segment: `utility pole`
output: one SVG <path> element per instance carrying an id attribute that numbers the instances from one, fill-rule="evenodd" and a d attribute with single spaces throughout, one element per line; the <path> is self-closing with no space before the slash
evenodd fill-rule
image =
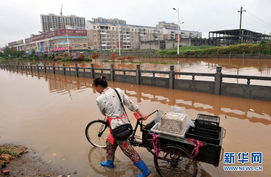
<path id="1" fill-rule="evenodd" d="M 118 38 L 118 46 L 119 44 L 118 48 L 119 52 L 119 56 L 121 56 L 121 40 L 120 42 L 121 38 L 121 26 L 119 26 L 118 33 L 119 31 Z"/>
<path id="2" fill-rule="evenodd" d="M 68 33 L 67 29 L 65 29 L 66 31 L 66 35 L 67 49 L 69 56 L 70 54 L 70 46 Z"/>
<path id="3" fill-rule="evenodd" d="M 180 24 L 179 12 L 179 8 L 173 8 L 173 11 L 174 9 L 177 13 L 177 18 L 178 22 L 177 20 L 178 28 L 178 33 L 177 37 L 178 35 L 177 44 L 177 55 L 179 55 L 179 51 L 180 41 L 180 34 L 181 36 L 180 32 L 181 34 L 180 30 L 180 26 L 179 22 Z"/>
<path id="4" fill-rule="evenodd" d="M 49 40 L 50 42 L 49 38 L 47 42 L 48 55 L 49 57 L 50 53 L 50 44 Z"/>
<path id="5" fill-rule="evenodd" d="M 60 15 L 61 17 L 63 14 L 62 12 L 63 8 L 63 4 L 61 4 Z"/>
<path id="6" fill-rule="evenodd" d="M 241 44 L 243 41 L 242 28 L 242 13 L 245 12 L 246 12 L 246 9 L 245 11 L 241 5 L 240 11 L 237 12 L 240 13 L 240 20 L 239 33 L 239 38 Z"/>

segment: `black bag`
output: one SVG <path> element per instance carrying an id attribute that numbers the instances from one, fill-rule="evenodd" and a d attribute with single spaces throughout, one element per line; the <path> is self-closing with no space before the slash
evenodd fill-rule
<path id="1" fill-rule="evenodd" d="M 127 140 L 133 133 L 133 129 L 131 124 L 129 123 L 130 124 L 125 124 L 121 125 L 118 127 L 112 130 L 113 137 L 117 140 L 124 141 L 122 140 Z M 118 96 L 120 101 L 120 103 L 124 111 L 124 113 L 126 114 L 127 118 L 128 116 L 125 110 L 123 103 L 122 104 L 121 98 L 117 90 L 115 89 L 114 89 Z"/>
<path id="2" fill-rule="evenodd" d="M 124 124 L 112 130 L 113 137 L 117 140 L 123 141 L 128 139 L 132 134 L 133 133 L 133 129 L 131 125 L 132 124 Z"/>

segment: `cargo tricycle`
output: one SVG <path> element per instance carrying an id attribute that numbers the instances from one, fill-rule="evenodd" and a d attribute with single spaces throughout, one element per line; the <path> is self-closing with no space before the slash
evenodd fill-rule
<path id="1" fill-rule="evenodd" d="M 193 120 L 194 126 L 190 126 L 182 137 L 165 132 L 158 132 L 153 129 L 161 120 L 160 114 L 156 114 L 155 118 L 149 123 L 145 125 L 143 119 L 138 119 L 135 126 L 133 133 L 129 139 L 130 143 L 134 146 L 143 147 L 147 149 L 154 157 L 154 163 L 157 173 L 162 177 L 181 177 L 196 176 L 198 171 L 198 162 L 203 162 L 218 166 L 219 164 L 222 151 L 222 142 L 226 132 L 224 128 L 220 127 L 220 118 L 217 116 L 201 114 L 197 114 L 197 119 Z M 108 123 L 104 120 L 95 120 L 86 125 L 85 134 L 88 140 L 94 147 L 106 148 L 106 139 L 109 132 Z M 140 131 L 141 137 L 136 135 L 138 128 Z M 148 117 L 159 111 L 157 110 L 148 115 Z"/>

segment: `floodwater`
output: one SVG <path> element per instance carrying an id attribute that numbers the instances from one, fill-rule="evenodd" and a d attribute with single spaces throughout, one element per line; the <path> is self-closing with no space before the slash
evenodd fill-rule
<path id="1" fill-rule="evenodd" d="M 84 134 L 84 129 L 88 122 L 102 117 L 96 105 L 95 98 L 99 95 L 93 92 L 91 86 L 92 80 L 90 79 L 40 73 L 30 73 L 0 70 L 0 143 L 8 143 L 21 144 L 29 147 L 39 152 L 44 161 L 52 165 L 56 165 L 64 169 L 68 169 L 76 173 L 71 176 L 86 177 L 94 177 L 108 176 L 112 177 L 129 176 L 135 176 L 138 172 L 128 158 L 123 155 L 118 148 L 116 158 L 116 169 L 112 170 L 103 168 L 99 166 L 99 162 L 105 159 L 105 150 L 93 148 L 87 141 Z M 223 161 L 217 168 L 208 164 L 200 163 L 199 177 L 260 177 L 268 177 L 271 173 L 271 149 L 270 151 L 271 143 L 269 136 L 271 132 L 271 102 L 213 95 L 208 94 L 176 90 L 171 90 L 162 88 L 121 83 L 114 82 L 109 84 L 113 87 L 118 87 L 124 90 L 126 94 L 139 104 L 142 112 L 147 114 L 157 109 L 165 111 L 178 108 L 185 109 L 189 116 L 194 119 L 198 113 L 205 113 L 221 116 L 221 126 L 225 128 L 227 132 L 223 144 L 224 152 L 263 152 L 263 172 L 223 172 Z M 141 156 L 152 170 L 155 172 L 152 155 L 143 148 L 136 148 Z M 134 123 L 131 113 L 129 113 L 132 122 Z"/>
<path id="2" fill-rule="evenodd" d="M 113 62 L 109 60 L 97 59 L 90 62 L 65 62 L 65 66 L 73 66 L 77 63 L 81 67 L 90 67 L 90 64 L 94 64 L 94 67 L 99 68 L 110 68 L 110 64 L 114 64 L 115 68 L 120 69 L 127 69 L 136 70 L 136 64 L 140 64 L 142 70 L 169 71 L 170 66 L 174 65 L 176 72 L 186 72 L 209 73 L 216 73 L 216 67 L 221 66 L 223 74 L 244 75 L 253 76 L 264 76 L 271 77 L 271 59 L 237 59 L 227 58 L 229 59 L 221 58 L 208 58 L 210 59 L 202 58 L 186 58 L 182 59 L 162 58 L 147 58 L 140 59 L 136 58 L 132 60 L 127 60 L 123 61 L 117 60 Z M 235 83 L 247 84 L 247 79 L 242 79 L 224 78 L 223 80 L 224 82 Z M 267 81 L 251 80 L 251 85 L 258 85 L 271 86 L 271 82 Z M 215 79 L 213 77 L 201 76 L 197 76 L 194 80 L 203 80 L 212 81 Z M 175 77 L 179 78 L 192 80 L 192 76 L 187 76 L 184 75 Z M 162 74 L 156 74 L 156 76 L 161 77 L 168 77 L 168 75 Z M 56 66 L 62 66 L 63 62 L 56 62 Z M 141 75 L 146 76 L 152 75 L 149 73 L 145 73 Z"/>
<path id="3" fill-rule="evenodd" d="M 179 59 L 175 58 L 142 58 L 144 59 L 134 58 L 136 59 L 122 61 L 118 60 L 114 61 L 100 59 L 96 59 L 91 62 L 78 62 L 77 64 L 82 67 L 90 67 L 90 63 L 95 65 L 95 67 L 110 68 L 110 64 L 114 64 L 115 68 L 124 69 L 136 69 L 136 64 L 140 64 L 142 69 L 147 70 L 151 70 L 168 71 L 170 66 L 174 64 L 176 72 L 188 72 L 211 73 L 215 73 L 217 65 L 223 67 L 222 72 L 225 74 L 245 75 L 262 76 L 271 76 L 271 59 L 239 59 L 227 58 L 229 59 L 221 58 L 185 58 Z M 69 66 L 73 66 L 76 62 L 66 62 L 65 64 Z M 58 65 L 62 65 L 64 62 L 57 62 Z"/>

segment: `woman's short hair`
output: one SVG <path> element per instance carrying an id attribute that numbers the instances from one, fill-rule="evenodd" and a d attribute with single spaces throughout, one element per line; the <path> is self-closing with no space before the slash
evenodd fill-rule
<path id="1" fill-rule="evenodd" d="M 108 87 L 108 83 L 105 76 L 100 76 L 102 77 L 99 77 L 95 79 L 94 78 L 93 85 L 96 87 L 99 85 L 105 88 L 106 88 Z"/>

